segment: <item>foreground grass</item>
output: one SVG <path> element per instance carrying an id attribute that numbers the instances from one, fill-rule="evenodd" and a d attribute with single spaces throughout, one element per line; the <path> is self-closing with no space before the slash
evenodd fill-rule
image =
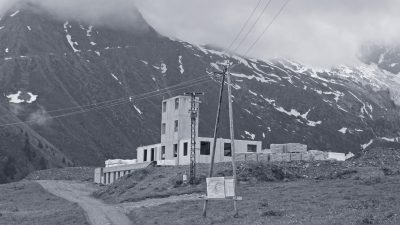
<path id="1" fill-rule="evenodd" d="M 75 204 L 50 194 L 46 191 L 37 183 L 33 181 L 24 181 L 20 182 L 0 185 L 0 225 L 53 225 L 57 224 L 70 225 L 78 225 L 87 224 L 85 216 L 81 208 Z"/>
<path id="2" fill-rule="evenodd" d="M 134 224 L 183 224 L 219 224 L 223 225 L 234 224 L 269 224 L 286 225 L 290 224 L 325 225 L 356 225 L 369 224 L 396 225 L 400 224 L 400 176 L 371 177 L 367 178 L 354 177 L 350 178 L 329 180 L 299 180 L 287 182 L 259 183 L 255 185 L 243 184 L 239 186 L 240 195 L 243 196 L 243 201 L 239 202 L 239 218 L 232 218 L 232 201 L 211 201 L 209 205 L 208 218 L 202 218 L 201 213 L 203 201 L 193 201 L 167 204 L 151 208 L 143 208 L 133 211 L 128 215 Z"/>

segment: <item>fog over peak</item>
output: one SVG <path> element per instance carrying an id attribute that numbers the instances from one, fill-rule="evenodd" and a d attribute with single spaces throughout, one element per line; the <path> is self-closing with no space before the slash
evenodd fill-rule
<path id="1" fill-rule="evenodd" d="M 291 0 L 283 12 L 248 55 L 255 58 L 267 59 L 283 57 L 314 66 L 323 67 L 336 66 L 340 64 L 354 65 L 359 63 L 358 55 L 361 47 L 368 43 L 380 45 L 400 45 L 400 0 Z M 197 44 L 206 44 L 226 48 L 233 39 L 259 0 L 168 0 L 0 0 L 0 14 L 19 2 L 27 2 L 36 4 L 62 19 L 74 19 L 95 25 L 106 25 L 111 27 L 148 28 L 138 9 L 151 26 L 164 35 Z M 264 13 L 259 22 L 240 48 L 236 52 L 243 55 L 248 48 L 274 16 L 285 0 L 272 0 L 270 6 Z M 257 11 L 250 24 L 254 21 L 268 0 L 263 0 L 261 6 Z"/>
<path id="2" fill-rule="evenodd" d="M 359 63 L 357 56 L 361 47 L 367 43 L 386 45 L 400 44 L 400 1 L 395 0 L 291 0 L 283 12 L 250 53 L 249 56 L 266 59 L 285 57 L 314 66 L 323 67 L 335 66 L 339 64 L 353 65 Z M 162 33 L 199 44 L 210 44 L 227 47 L 240 29 L 259 0 L 232 0 L 228 2 L 224 0 L 206 0 L 198 1 L 176 0 L 150 0 L 148 1 L 137 1 L 137 6 L 149 23 Z M 239 53 L 244 53 L 251 44 L 263 30 L 286 0 L 272 0 L 270 5 L 241 48 L 237 49 Z M 254 21 L 267 1 L 265 0 L 251 21 Z"/>
<path id="3" fill-rule="evenodd" d="M 129 0 L 50 0 L 0 0 L 0 15 L 5 13 L 11 9 L 15 9 L 23 7 L 34 7 L 42 9 L 59 19 L 64 20 L 76 20 L 91 25 L 106 26 L 116 28 L 126 28 L 140 30 L 149 28 L 147 24 L 133 2 Z"/>

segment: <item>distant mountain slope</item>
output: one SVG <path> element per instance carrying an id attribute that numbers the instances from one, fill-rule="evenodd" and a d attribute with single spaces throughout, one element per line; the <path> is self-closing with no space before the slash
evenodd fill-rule
<path id="1" fill-rule="evenodd" d="M 398 107 L 394 104 L 398 101 L 397 92 L 400 82 L 398 77 L 371 64 L 356 68 L 342 66 L 328 70 L 318 70 L 287 60 L 262 61 L 239 56 L 230 57 L 218 50 L 194 45 L 162 36 L 149 26 L 146 31 L 138 32 L 111 29 L 106 27 L 95 27 L 75 21 L 60 21 L 36 9 L 20 8 L 19 12 L 12 10 L 0 20 L 0 110 L 0 125 L 28 120 L 36 121 L 25 125 L 0 127 L 0 161 L 9 161 L 11 156 L 15 159 L 12 169 L 25 168 L 10 177 L 10 168 L 0 168 L 0 173 L 4 178 L 0 182 L 18 179 L 31 170 L 70 165 L 101 165 L 106 158 L 134 158 L 137 146 L 160 142 L 160 100 L 190 91 L 206 91 L 200 110 L 200 136 L 211 136 L 218 95 L 218 77 L 210 72 L 219 69 L 218 63 L 228 58 L 236 65 L 232 71 L 234 83 L 234 112 L 237 138 L 262 140 L 265 148 L 271 143 L 300 142 L 308 144 L 310 148 L 343 152 L 356 152 L 374 137 L 399 137 Z M 101 106 L 101 102 L 118 99 L 158 90 L 201 77 L 209 77 L 210 82 L 179 90 L 170 90 L 161 95 L 136 101 L 132 99 L 112 107 L 75 114 L 77 110 L 89 109 L 84 105 Z M 17 158 L 23 154 L 24 144 L 45 158 L 46 164 L 37 164 L 40 159 L 29 157 Z M 38 140 L 54 152 L 54 156 L 38 148 Z M 227 136 L 227 116 L 222 119 L 222 136 Z M 228 115 L 224 106 L 223 114 Z M 58 117 L 65 114 L 70 116 Z"/>

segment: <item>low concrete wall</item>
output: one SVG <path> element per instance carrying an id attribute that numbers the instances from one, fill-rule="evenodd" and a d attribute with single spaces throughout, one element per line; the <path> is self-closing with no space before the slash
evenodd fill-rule
<path id="1" fill-rule="evenodd" d="M 104 184 L 110 184 L 114 182 L 119 179 L 119 178 L 136 170 L 145 168 L 153 164 L 153 162 L 148 162 L 144 163 L 141 163 L 126 165 L 110 167 L 100 168 L 96 168 L 94 174 L 94 181 L 95 183 Z"/>

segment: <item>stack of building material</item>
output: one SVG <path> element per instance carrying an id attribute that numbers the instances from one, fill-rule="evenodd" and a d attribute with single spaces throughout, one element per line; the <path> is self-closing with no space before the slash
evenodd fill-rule
<path id="1" fill-rule="evenodd" d="M 289 153 L 282 153 L 281 155 L 283 163 L 284 162 L 290 162 L 291 160 L 291 154 Z"/>
<path id="2" fill-rule="evenodd" d="M 286 151 L 289 153 L 300 153 L 307 152 L 307 145 L 305 145 L 298 143 L 289 143 L 287 144 L 286 145 Z"/>
<path id="3" fill-rule="evenodd" d="M 111 167 L 127 165 L 136 164 L 137 162 L 137 160 L 136 159 L 130 160 L 114 159 L 106 160 L 105 163 L 105 167 Z"/>
<path id="4" fill-rule="evenodd" d="M 272 153 L 271 149 L 263 149 L 261 152 L 261 153 L 268 154 Z"/>
<path id="5" fill-rule="evenodd" d="M 271 154 L 270 157 L 270 161 L 273 162 L 281 162 L 282 160 L 282 153 L 277 153 L 279 154 Z"/>
<path id="6" fill-rule="evenodd" d="M 327 152 L 325 152 L 317 150 L 310 150 L 309 152 L 312 156 L 313 160 L 321 161 L 322 160 L 327 160 L 329 155 Z"/>
<path id="7" fill-rule="evenodd" d="M 328 152 L 328 158 L 329 160 L 344 161 L 346 160 L 346 156 L 345 153 L 338 153 L 332 152 Z"/>
<path id="8" fill-rule="evenodd" d="M 301 153 L 301 160 L 304 161 L 312 161 L 313 158 L 311 153 L 305 152 L 307 153 Z"/>
<path id="9" fill-rule="evenodd" d="M 177 165 L 177 161 L 175 160 L 157 160 L 157 165 L 160 166 L 175 166 Z"/>
<path id="10" fill-rule="evenodd" d="M 241 153 L 236 153 L 235 158 L 236 161 L 245 161 L 245 154 Z"/>
<path id="11" fill-rule="evenodd" d="M 269 162 L 270 160 L 270 155 L 272 154 L 259 154 L 258 159 L 260 161 L 265 162 Z"/>
<path id="12" fill-rule="evenodd" d="M 258 159 L 258 155 L 253 153 L 249 153 L 245 154 L 245 160 L 248 161 L 257 161 Z"/>
<path id="13" fill-rule="evenodd" d="M 302 160 L 302 153 L 290 153 L 290 160 L 293 161 L 298 161 Z"/>
<path id="14" fill-rule="evenodd" d="M 272 144 L 271 143 L 270 148 L 272 154 L 281 153 L 285 153 L 286 151 L 286 144 Z"/>

